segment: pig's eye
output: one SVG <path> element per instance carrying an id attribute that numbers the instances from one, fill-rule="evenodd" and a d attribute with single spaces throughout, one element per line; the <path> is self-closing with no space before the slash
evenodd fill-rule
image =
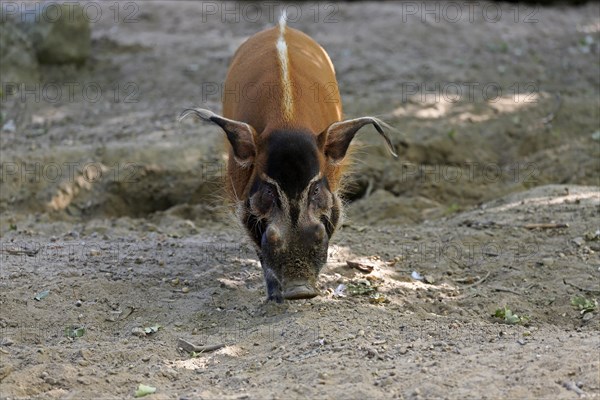
<path id="1" fill-rule="evenodd" d="M 319 208 L 323 208 L 326 207 L 326 196 L 324 191 L 323 190 L 322 185 L 319 181 L 312 187 L 311 191 L 310 202 L 315 206 Z"/>
<path id="2" fill-rule="evenodd" d="M 267 187 L 263 190 L 262 195 L 262 201 L 265 202 L 273 202 L 274 198 L 275 200 L 275 195 L 274 191 L 271 187 Z"/>
<path id="3" fill-rule="evenodd" d="M 271 186 L 267 185 L 260 192 L 258 200 L 256 204 L 258 211 L 262 214 L 268 213 L 276 201 L 276 192 Z"/>

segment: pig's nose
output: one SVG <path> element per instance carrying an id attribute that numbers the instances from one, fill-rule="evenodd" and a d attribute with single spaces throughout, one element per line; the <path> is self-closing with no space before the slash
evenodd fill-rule
<path id="1" fill-rule="evenodd" d="M 298 279 L 291 282 L 287 282 L 284 289 L 283 297 L 288 300 L 292 300 L 307 299 L 312 298 L 319 295 L 319 291 L 307 280 L 302 279 Z"/>

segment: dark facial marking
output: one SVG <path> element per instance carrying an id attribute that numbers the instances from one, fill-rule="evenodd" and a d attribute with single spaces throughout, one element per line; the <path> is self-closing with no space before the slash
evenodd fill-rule
<path id="1" fill-rule="evenodd" d="M 327 206 L 327 202 L 329 195 L 329 186 L 326 177 L 322 177 L 319 181 L 314 182 L 310 189 L 308 200 L 310 206 L 311 202 L 317 209 L 324 210 Z"/>
<path id="2" fill-rule="evenodd" d="M 306 187 L 310 181 L 319 171 L 318 151 L 315 138 L 309 133 L 290 131 L 278 131 L 270 135 L 268 143 L 268 159 L 266 169 L 266 174 L 278 183 L 289 199 L 296 199 Z"/>
<path id="3" fill-rule="evenodd" d="M 297 202 L 291 202 L 290 205 L 290 217 L 292 225 L 292 226 L 296 227 L 298 223 L 300 211 L 300 208 Z"/>
<path id="4" fill-rule="evenodd" d="M 250 207 L 250 203 L 249 199 L 246 203 L 246 210 L 244 218 L 244 223 L 251 237 L 256 244 L 260 247 L 261 245 L 262 237 L 267 228 L 266 223 L 264 219 L 260 220 L 254 215 L 249 212 Z"/>
<path id="5" fill-rule="evenodd" d="M 253 203 L 255 207 L 259 214 L 263 215 L 269 212 L 273 205 L 275 204 L 279 207 L 281 207 L 281 202 L 277 194 L 277 189 L 272 185 L 257 178 L 253 184 L 250 191 L 249 196 L 252 197 L 256 197 Z"/>
<path id="6" fill-rule="evenodd" d="M 320 220 L 323 224 L 325 228 L 328 238 L 331 238 L 334 232 L 339 220 L 339 211 L 338 207 L 334 204 L 331 210 L 331 215 L 329 218 L 325 215 L 321 216 Z"/>

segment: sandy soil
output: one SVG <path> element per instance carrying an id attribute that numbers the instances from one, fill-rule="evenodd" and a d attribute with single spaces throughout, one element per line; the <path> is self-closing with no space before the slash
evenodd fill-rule
<path id="1" fill-rule="evenodd" d="M 475 7 L 472 22 L 464 9 L 460 22 L 448 8 L 423 21 L 420 14 L 434 3 L 417 3 L 416 15 L 397 3 L 305 4 L 300 19 L 292 23 L 322 43 L 335 63 L 347 116 L 377 114 L 393 125 L 400 160 L 391 160 L 373 132 L 364 131 L 349 182 L 346 223 L 336 235 L 319 282 L 322 297 L 279 305 L 266 304 L 261 269 L 254 253 L 223 205 L 220 188 L 223 165 L 220 131 L 192 120 L 176 123 L 180 110 L 193 104 L 220 111 L 218 89 L 233 51 L 249 35 L 272 24 L 266 7 L 257 23 L 250 8 L 221 20 L 225 5 L 217 5 L 216 14 L 202 14 L 202 4 L 189 2 L 137 2 L 133 9 L 120 2 L 118 19 L 105 3 L 103 17 L 93 24 L 93 59 L 83 67 L 43 67 L 40 101 L 2 98 L 2 121 L 14 120 L 17 130 L 1 132 L 0 394 L 2 398 L 130 399 L 140 383 L 158 388 L 152 399 L 283 398 L 524 398 L 567 399 L 600 397 L 600 346 L 598 310 L 582 314 L 570 302 L 577 295 L 594 301 L 600 292 L 600 123 L 599 6 L 529 8 L 503 4 L 498 22 L 490 22 L 497 5 Z M 97 101 L 78 90 L 53 102 L 43 95 L 48 82 L 95 84 L 104 90 Z M 513 326 L 491 315 L 504 305 L 528 320 Z M 193 355 L 181 349 L 180 338 L 199 346 L 225 345 L 217 350 Z M 345 261 L 360 259 L 374 267 L 369 274 L 348 267 Z M 529 224 L 550 224 L 548 228 L 529 229 Z M 158 325 L 159 331 L 145 335 L 144 329 Z M 352 296 L 352 288 L 370 292 Z M 412 279 L 413 270 L 425 279 Z M 48 290 L 47 298 L 33 299 Z"/>

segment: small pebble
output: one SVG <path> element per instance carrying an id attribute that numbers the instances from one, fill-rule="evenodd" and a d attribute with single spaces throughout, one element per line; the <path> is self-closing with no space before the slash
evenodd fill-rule
<path id="1" fill-rule="evenodd" d="M 370 357 L 375 357 L 379 355 L 378 351 L 375 349 L 371 348 L 367 348 L 367 356 Z"/>
<path id="2" fill-rule="evenodd" d="M 552 266 L 554 263 L 554 259 L 550 258 L 543 258 L 542 260 L 542 264 L 546 266 Z"/>
<path id="3" fill-rule="evenodd" d="M 10 119 L 12 120 L 7 121 L 2 127 L 2 131 L 5 132 L 10 133 L 14 133 L 16 130 L 16 126 L 14 120 Z"/>
<path id="4" fill-rule="evenodd" d="M 44 378 L 44 382 L 48 384 L 53 386 L 58 384 L 58 381 L 54 378 L 48 376 Z"/>
<path id="5" fill-rule="evenodd" d="M 133 336 L 144 337 L 146 336 L 146 334 L 143 328 L 139 327 L 134 327 L 131 332 Z"/>
<path id="6" fill-rule="evenodd" d="M 83 385 L 89 385 L 92 383 L 89 380 L 83 377 L 81 377 L 77 379 L 77 382 Z"/>
<path id="7" fill-rule="evenodd" d="M 92 352 L 89 350 L 85 349 L 81 349 L 80 351 L 79 349 L 78 355 L 83 359 L 87 360 L 92 356 Z"/>
<path id="8" fill-rule="evenodd" d="M 392 378 L 388 377 L 384 378 L 377 382 L 379 383 L 378 386 L 387 386 L 394 382 L 393 381 Z"/>

